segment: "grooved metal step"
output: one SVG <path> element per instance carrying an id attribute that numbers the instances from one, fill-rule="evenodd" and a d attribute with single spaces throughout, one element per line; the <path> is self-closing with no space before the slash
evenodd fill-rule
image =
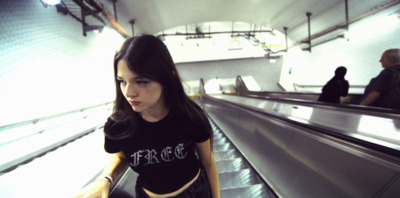
<path id="1" fill-rule="evenodd" d="M 226 151 L 234 149 L 234 147 L 232 147 L 230 143 L 226 143 L 224 144 L 218 144 L 213 146 L 213 151 L 218 152 L 222 151 Z"/>
<path id="2" fill-rule="evenodd" d="M 224 138 L 223 134 L 219 132 L 220 133 L 217 133 L 214 131 L 219 129 L 214 129 L 213 127 L 214 132 L 214 136 L 213 137 L 214 141 L 219 139 Z"/>
<path id="3" fill-rule="evenodd" d="M 221 160 L 217 161 L 217 165 L 219 173 L 227 172 L 236 171 L 243 169 L 248 168 L 248 167 L 243 161 L 241 158 L 237 158 L 235 159 Z"/>
<path id="4" fill-rule="evenodd" d="M 220 186 L 221 198 L 269 198 L 276 197 L 266 185 L 262 181 L 258 176 L 251 168 L 243 157 L 239 152 L 225 136 L 219 128 L 210 120 L 211 125 L 213 130 L 213 151 L 217 164 Z"/>
<path id="5" fill-rule="evenodd" d="M 249 185 L 253 185 L 258 183 L 258 182 L 254 174 L 255 173 L 252 173 L 250 169 L 242 169 L 242 170 L 230 172 L 225 172 L 219 173 L 220 187 L 220 189 L 227 189 L 241 187 L 245 187 Z"/>
<path id="6" fill-rule="evenodd" d="M 224 189 L 220 191 L 221 195 L 221 197 L 228 198 L 263 198 L 274 197 L 274 196 L 270 194 L 265 186 L 261 184 L 257 184 L 255 185 L 250 185 L 245 187 L 229 189 Z"/>
<path id="7" fill-rule="evenodd" d="M 215 152 L 214 150 L 214 154 L 216 161 L 221 160 L 234 159 L 239 158 L 241 157 L 240 153 L 236 150 L 231 150 L 227 151 L 221 151 Z"/>
<path id="8" fill-rule="evenodd" d="M 218 145 L 222 145 L 226 143 L 227 143 L 228 140 L 224 137 L 217 139 L 214 138 L 213 143 L 214 146 Z"/>

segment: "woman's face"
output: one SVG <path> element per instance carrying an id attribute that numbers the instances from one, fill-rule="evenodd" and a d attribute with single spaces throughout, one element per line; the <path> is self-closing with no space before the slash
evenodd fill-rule
<path id="1" fill-rule="evenodd" d="M 121 91 L 133 109 L 135 111 L 144 114 L 152 113 L 150 114 L 158 113 L 162 112 L 165 108 L 163 93 L 163 88 L 161 84 L 144 77 L 138 75 L 129 69 L 127 62 L 124 60 L 120 60 L 117 66 L 117 79 L 119 82 Z"/>

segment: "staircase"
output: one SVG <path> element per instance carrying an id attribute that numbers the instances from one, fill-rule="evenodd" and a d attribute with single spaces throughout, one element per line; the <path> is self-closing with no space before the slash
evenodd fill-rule
<path id="1" fill-rule="evenodd" d="M 221 198 L 273 198 L 277 197 L 273 193 L 258 176 L 238 151 L 226 137 L 222 132 L 211 119 L 210 122 L 214 133 L 213 146 L 213 150 L 214 154 L 217 164 L 220 186 Z"/>

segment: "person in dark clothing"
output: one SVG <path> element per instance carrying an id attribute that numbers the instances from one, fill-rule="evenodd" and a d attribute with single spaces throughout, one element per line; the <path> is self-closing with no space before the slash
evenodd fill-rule
<path id="1" fill-rule="evenodd" d="M 399 91 L 393 88 L 400 86 L 395 81 L 399 78 L 400 72 L 400 49 L 396 49 L 389 49 L 384 52 L 381 57 L 380 61 L 383 69 L 378 76 L 372 79 L 365 89 L 363 99 L 360 105 L 381 107 L 388 108 L 399 109 L 400 105 Z"/>
<path id="2" fill-rule="evenodd" d="M 344 66 L 340 66 L 335 70 L 335 74 L 333 78 L 326 83 L 323 88 L 320 96 L 318 99 L 318 101 L 333 103 L 340 103 L 340 97 L 344 97 L 347 96 L 349 88 L 349 84 L 347 80 L 344 78 L 346 74 L 347 70 Z"/>

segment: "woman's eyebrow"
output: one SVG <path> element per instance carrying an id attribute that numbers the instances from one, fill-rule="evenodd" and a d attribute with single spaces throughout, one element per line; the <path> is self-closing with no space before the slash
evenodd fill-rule
<path id="1" fill-rule="evenodd" d="M 147 78 L 142 76 L 138 76 L 131 79 L 136 80 L 140 80 L 147 79 Z M 125 79 L 123 77 L 119 76 L 115 77 L 119 80 Z"/>

